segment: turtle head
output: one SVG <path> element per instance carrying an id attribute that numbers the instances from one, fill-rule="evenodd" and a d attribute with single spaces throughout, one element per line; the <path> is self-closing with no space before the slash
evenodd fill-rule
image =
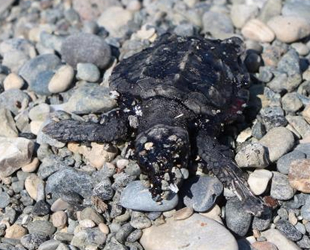
<path id="1" fill-rule="evenodd" d="M 187 168 L 190 149 L 188 132 L 182 128 L 160 124 L 154 126 L 142 133 L 138 135 L 135 145 L 137 159 L 143 174 L 147 175 L 150 184 L 150 188 L 153 198 L 158 199 L 166 198 L 171 192 L 178 193 L 178 187 L 184 178 L 187 171 L 183 170 Z"/>

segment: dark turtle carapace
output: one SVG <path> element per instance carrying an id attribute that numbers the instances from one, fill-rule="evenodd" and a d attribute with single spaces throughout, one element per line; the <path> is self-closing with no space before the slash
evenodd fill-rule
<path id="1" fill-rule="evenodd" d="M 101 122 L 97 123 L 76 121 L 72 119 L 49 123 L 43 130 L 47 134 L 56 139 L 63 142 L 111 142 L 130 138 L 134 140 L 134 155 L 143 173 L 148 176 L 150 184 L 150 190 L 154 198 L 161 199 L 170 192 L 176 192 L 183 179 L 182 171 L 190 166 L 193 161 L 198 159 L 206 171 L 211 172 L 227 187 L 231 188 L 241 200 L 246 211 L 258 215 L 263 211 L 263 203 L 260 198 L 254 196 L 248 187 L 244 173 L 237 167 L 230 154 L 228 148 L 220 144 L 216 139 L 222 131 L 223 125 L 233 122 L 241 113 L 248 96 L 245 88 L 249 81 L 249 76 L 242 62 L 244 50 L 242 41 L 236 37 L 224 40 L 210 40 L 199 37 L 182 37 L 170 34 L 164 34 L 150 47 L 122 61 L 115 67 L 110 79 L 110 89 L 118 93 L 118 109 L 103 115 Z"/>

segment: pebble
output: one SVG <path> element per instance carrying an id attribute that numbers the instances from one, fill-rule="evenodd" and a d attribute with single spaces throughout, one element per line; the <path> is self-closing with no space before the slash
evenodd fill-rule
<path id="1" fill-rule="evenodd" d="M 175 220 L 183 220 L 188 218 L 192 215 L 194 211 L 193 209 L 188 207 L 183 207 L 185 208 L 182 208 L 176 211 L 173 216 Z"/>
<path id="2" fill-rule="evenodd" d="M 204 249 L 207 245 L 209 249 L 237 250 L 238 246 L 236 240 L 226 228 L 213 220 L 198 214 L 193 214 L 192 216 L 184 220 L 167 219 L 166 223 L 159 226 L 153 226 L 144 230 L 140 242 L 144 249 L 152 250 L 173 249 L 179 249 L 190 246 L 191 249 Z"/>
<path id="3" fill-rule="evenodd" d="M 98 25 L 105 28 L 109 33 L 111 37 L 122 37 L 124 34 L 125 36 L 123 27 L 133 18 L 133 13 L 130 11 L 118 6 L 113 6 L 106 9 L 102 12 L 100 16 L 97 20 Z M 117 20 L 116 21 L 115 16 L 118 16 Z"/>
<path id="4" fill-rule="evenodd" d="M 310 135 L 310 125 L 302 118 L 304 117 L 298 116 L 288 115 L 287 114 L 286 119 L 289 123 L 298 133 L 302 138 L 305 138 Z"/>
<path id="5" fill-rule="evenodd" d="M 95 65 L 91 63 L 78 63 L 77 66 L 77 76 L 76 74 L 77 79 L 82 80 L 84 80 L 90 82 L 97 82 L 100 78 L 100 72 L 96 65 Z"/>
<path id="6" fill-rule="evenodd" d="M 102 233 L 107 234 L 110 232 L 109 227 L 104 223 L 100 223 L 99 222 L 98 227 Z"/>
<path id="7" fill-rule="evenodd" d="M 99 113 L 103 113 L 108 111 L 116 107 L 117 105 L 116 101 L 114 97 L 110 95 L 110 89 L 103 86 L 99 86 L 98 84 L 92 83 L 88 83 L 82 85 L 77 88 L 67 102 L 63 104 L 51 106 L 56 110 L 62 110 L 71 113 L 80 114 Z"/>
<path id="8" fill-rule="evenodd" d="M 262 145 L 268 148 L 269 154 L 269 158 L 271 162 L 275 162 L 277 160 L 283 155 L 289 151 L 291 150 L 294 145 L 294 137 L 292 133 L 287 129 L 283 127 L 275 127 L 268 131 L 266 135 L 259 141 Z"/>
<path id="9" fill-rule="evenodd" d="M 78 63 L 91 63 L 95 65 L 99 68 L 102 69 L 106 68 L 111 58 L 111 50 L 109 45 L 100 37 L 96 35 L 84 33 L 78 33 L 70 36 L 65 39 L 61 47 L 61 51 L 62 59 L 75 69 Z"/>
<path id="10" fill-rule="evenodd" d="M 33 121 L 45 121 L 45 119 L 47 119 L 50 112 L 50 106 L 48 104 L 44 103 L 40 103 L 39 105 L 35 106 L 34 107 L 30 109 L 28 114 L 29 118 Z"/>
<path id="11" fill-rule="evenodd" d="M 3 86 L 5 90 L 14 89 L 20 89 L 22 88 L 24 84 L 24 80 L 19 76 L 15 73 L 11 73 L 4 79 L 3 84 Z"/>
<path id="12" fill-rule="evenodd" d="M 294 188 L 304 193 L 310 193 L 310 159 L 302 159 L 298 160 L 292 161 L 290 165 L 288 177 L 290 185 Z"/>
<path id="13" fill-rule="evenodd" d="M 33 154 L 34 147 L 34 143 L 30 140 L 23 138 L 10 138 L 0 137 L 0 152 L 3 152 L 0 156 L 0 174 L 3 178 L 9 176 L 16 171 L 22 167 L 30 162 Z"/>
<path id="14" fill-rule="evenodd" d="M 225 207 L 226 215 L 225 219 L 227 227 L 233 232 L 239 236 L 245 236 L 249 229 L 251 224 L 252 219 L 252 215 L 248 213 L 246 213 L 242 207 L 242 203 L 240 201 L 237 197 L 235 197 L 228 200 Z"/>
<path id="15" fill-rule="evenodd" d="M 251 167 L 258 168 L 264 168 L 268 166 L 269 165 L 268 152 L 267 148 L 261 144 L 257 142 L 252 143 L 246 145 L 246 146 L 241 148 L 235 157 L 235 160 L 239 167 L 246 168 L 253 168 Z"/>
<path id="16" fill-rule="evenodd" d="M 85 249 L 86 246 L 91 245 L 97 247 L 101 246 L 102 247 L 106 240 L 106 235 L 101 232 L 98 228 L 88 228 L 84 229 L 75 234 L 70 243 L 70 244 L 79 248 Z"/>
<path id="17" fill-rule="evenodd" d="M 140 229 L 144 229 L 150 227 L 152 224 L 151 220 L 144 214 L 140 212 L 136 212 L 136 211 L 131 214 L 131 219 L 130 224 L 133 228 Z"/>
<path id="18" fill-rule="evenodd" d="M 271 197 L 275 199 L 282 200 L 287 200 L 291 199 L 294 196 L 295 190 L 290 186 L 289 181 L 287 175 L 282 174 L 277 172 L 273 172 L 273 174 L 270 192 Z"/>
<path id="19" fill-rule="evenodd" d="M 2 16 L 5 11 L 10 8 L 10 7 L 14 2 L 14 0 L 4 0 L 2 3 L 1 7 L 0 8 L 0 16 Z"/>
<path id="20" fill-rule="evenodd" d="M 44 189 L 44 183 L 42 179 L 35 174 L 33 173 L 26 178 L 25 183 L 25 188 L 31 198 L 37 201 L 45 198 Z"/>
<path id="21" fill-rule="evenodd" d="M 298 246 L 302 248 L 303 249 L 309 249 L 310 247 L 310 240 L 308 236 L 304 235 L 302 239 L 303 240 L 301 240 L 297 242 Z"/>
<path id="22" fill-rule="evenodd" d="M 236 28 L 242 28 L 245 23 L 250 19 L 255 18 L 258 13 L 258 9 L 257 6 L 253 5 L 237 4 L 233 4 L 231 8 L 230 16 L 233 23 Z"/>
<path id="23" fill-rule="evenodd" d="M 253 243 L 252 242 L 251 247 L 252 247 L 256 250 L 278 250 L 278 248 L 273 244 L 269 242 L 265 241 L 261 242 L 258 241 Z"/>
<path id="24" fill-rule="evenodd" d="M 54 212 L 51 216 L 51 220 L 53 224 L 53 226 L 57 228 L 61 228 L 65 227 L 65 226 L 67 222 L 67 214 L 63 211 L 56 211 L 58 212 Z"/>
<path id="25" fill-rule="evenodd" d="M 37 86 L 41 86 L 42 84 L 38 83 L 39 79 L 44 80 L 44 77 L 48 77 L 45 75 L 47 74 L 51 75 L 53 72 L 61 63 L 60 59 L 55 55 L 53 54 L 43 54 L 45 55 L 40 55 L 35 57 L 28 61 L 23 65 L 19 71 L 19 74 L 30 86 L 32 88 L 34 83 L 36 84 L 35 87 Z M 48 72 L 50 73 L 45 73 Z"/>
<path id="26" fill-rule="evenodd" d="M 47 237 L 43 235 L 33 234 L 27 234 L 23 236 L 20 241 L 23 246 L 27 248 L 25 249 L 33 250 L 38 249 L 40 245 L 44 243 L 47 239 Z"/>
<path id="27" fill-rule="evenodd" d="M 32 212 L 33 215 L 42 216 L 46 215 L 50 213 L 50 205 L 46 202 L 44 201 L 46 200 L 39 200 L 38 203 L 37 201 L 33 207 Z"/>
<path id="28" fill-rule="evenodd" d="M 62 194 L 69 193 L 71 192 L 80 195 L 85 198 L 90 197 L 92 193 L 93 184 L 92 179 L 86 172 L 78 171 L 74 169 L 70 168 L 64 168 L 49 176 L 46 182 L 45 191 L 47 194 L 52 192 L 53 196 L 49 201 L 50 204 L 60 197 L 63 197 Z"/>
<path id="29" fill-rule="evenodd" d="M 265 23 L 271 19 L 272 17 L 277 16 L 281 14 L 282 6 L 282 0 L 267 0 L 261 10 L 259 15 L 259 19 Z"/>
<path id="30" fill-rule="evenodd" d="M 29 96 L 24 92 L 18 89 L 10 89 L 0 94 L 0 106 L 9 110 L 15 115 L 16 115 L 23 109 L 27 106 L 30 100 Z"/>
<path id="31" fill-rule="evenodd" d="M 27 229 L 22 226 L 17 224 L 14 224 L 12 225 L 6 229 L 5 238 L 8 238 L 19 239 L 25 235 L 26 235 L 28 231 L 27 230 Z"/>
<path id="32" fill-rule="evenodd" d="M 301 159 L 305 159 L 306 158 L 306 154 L 298 150 L 295 150 L 291 152 L 284 155 L 278 159 L 277 164 L 277 169 L 280 173 L 284 174 L 288 174 L 289 172 L 290 166 L 293 161 Z"/>
<path id="33" fill-rule="evenodd" d="M 227 38 L 231 36 L 233 34 L 234 30 L 233 24 L 230 18 L 225 14 L 217 12 L 208 11 L 203 14 L 202 19 L 203 33 L 211 33 L 211 34 L 214 38 L 221 39 Z"/>
<path id="34" fill-rule="evenodd" d="M 63 92 L 69 88 L 74 78 L 75 72 L 74 74 L 74 69 L 69 65 L 64 65 L 60 67 L 59 67 L 55 73 L 50 80 L 48 84 L 48 91 L 51 93 L 59 93 Z"/>
<path id="35" fill-rule="evenodd" d="M 267 239 L 267 241 L 275 245 L 278 249 L 279 250 L 300 250 L 300 249 L 295 243 L 288 239 L 286 237 L 282 232 L 276 229 L 268 229 L 268 230 L 261 233 L 261 235 Z"/>
<path id="36" fill-rule="evenodd" d="M 310 123 L 310 104 L 308 104 L 302 112 L 302 115 L 305 120 L 309 123 Z"/>
<path id="37" fill-rule="evenodd" d="M 99 214 L 94 208 L 90 207 L 87 207 L 81 211 L 80 218 L 82 220 L 88 219 L 93 221 L 94 222 L 98 225 L 104 222 L 103 216 Z"/>
<path id="38" fill-rule="evenodd" d="M 310 21 L 309 13 L 310 11 L 310 6 L 308 1 L 298 0 L 294 0 L 290 1 L 286 1 L 283 6 L 282 11 L 282 15 L 285 16 L 290 16 L 301 17 L 305 18 L 309 23 Z"/>
<path id="39" fill-rule="evenodd" d="M 18 132 L 12 115 L 10 111 L 5 108 L 0 108 L 0 128 L 1 126 L 0 135 L 2 137 L 16 137 L 18 136 Z"/>
<path id="40" fill-rule="evenodd" d="M 59 241 L 52 239 L 50 240 L 48 240 L 43 243 L 39 246 L 38 250 L 54 250 L 58 249 L 58 247 L 61 243 Z"/>
<path id="41" fill-rule="evenodd" d="M 260 217 L 254 216 L 252 224 L 252 229 L 255 230 L 263 231 L 269 228 L 271 224 L 273 216 L 272 211 L 272 209 L 266 206 L 263 212 Z"/>
<path id="42" fill-rule="evenodd" d="M 54 50 L 60 53 L 62 42 L 63 42 L 65 38 L 62 36 L 52 35 L 49 33 L 45 31 L 42 31 L 40 34 L 40 41 L 42 45 L 46 48 L 53 50 L 54 53 Z"/>
<path id="43" fill-rule="evenodd" d="M 120 229 L 121 230 L 118 230 L 115 236 L 116 240 L 119 242 L 124 244 L 126 240 L 130 233 L 132 233 L 134 229 L 130 224 L 131 223 L 127 223 L 123 225 Z"/>
<path id="44" fill-rule="evenodd" d="M 275 35 L 273 31 L 265 24 L 261 21 L 257 19 L 252 19 L 247 22 L 246 23 L 241 30 L 242 35 L 246 38 L 252 40 L 262 42 L 271 42 L 275 39 Z"/>
<path id="45" fill-rule="evenodd" d="M 297 53 L 301 56 L 306 56 L 308 53 L 309 55 L 310 49 L 306 44 L 300 42 L 296 42 L 296 43 L 291 44 L 291 47 L 295 49 Z"/>
<path id="46" fill-rule="evenodd" d="M 308 195 L 307 197 L 304 204 L 302 205 L 301 209 L 300 213 L 301 211 L 301 214 L 302 218 L 308 220 L 309 222 L 310 218 L 310 199 Z"/>
<path id="47" fill-rule="evenodd" d="M 273 31 L 275 34 L 278 40 L 282 42 L 289 43 L 295 42 L 309 35 L 310 35 L 310 23 L 305 19 L 301 17 L 297 16 L 275 16 L 268 21 L 267 24 Z"/>
<path id="48" fill-rule="evenodd" d="M 57 211 L 61 211 L 65 210 L 69 208 L 69 204 L 61 199 L 62 198 L 57 199 L 51 206 L 51 211 L 55 212 Z"/>
<path id="49" fill-rule="evenodd" d="M 223 185 L 217 178 L 206 176 L 197 176 L 188 180 L 183 184 L 182 188 L 185 192 L 184 194 L 183 201 L 186 206 L 190 208 L 197 212 L 204 212 L 211 208 L 214 204 L 217 198 L 223 191 Z"/>
<path id="50" fill-rule="evenodd" d="M 92 220 L 88 219 L 82 219 L 84 220 L 79 220 L 79 225 L 84 228 L 92 228 L 96 226 L 96 225 Z"/>
<path id="51" fill-rule="evenodd" d="M 293 112 L 293 113 L 298 111 L 299 110 L 303 107 L 303 105 L 302 101 L 298 98 L 298 94 L 295 92 L 293 93 L 288 93 L 283 96 L 281 102 L 282 100 L 282 108 L 287 112 Z"/>
<path id="52" fill-rule="evenodd" d="M 216 205 L 212 207 L 209 211 L 203 213 L 199 213 L 202 215 L 218 222 L 221 224 L 223 224 L 223 222 L 221 216 L 221 209 L 216 203 Z"/>
<path id="53" fill-rule="evenodd" d="M 109 178 L 106 178 L 101 181 L 101 182 L 96 185 L 95 186 L 93 190 L 93 195 L 100 197 L 101 200 L 106 201 L 110 200 L 112 199 L 114 195 L 114 191 L 112 187 L 112 184 Z"/>
<path id="54" fill-rule="evenodd" d="M 37 220 L 30 222 L 27 227 L 30 234 L 33 234 L 47 236 L 52 236 L 56 229 L 51 222 L 43 220 Z"/>
<path id="55" fill-rule="evenodd" d="M 269 182 L 272 177 L 272 172 L 271 172 L 268 170 L 262 169 L 258 169 L 249 175 L 248 182 L 250 188 L 255 195 L 259 195 L 263 194 L 266 190 Z"/>
<path id="56" fill-rule="evenodd" d="M 53 94 L 49 91 L 48 87 L 51 80 L 54 76 L 54 71 L 47 70 L 39 73 L 38 74 L 34 80 L 35 81 L 32 81 L 30 85 L 30 89 L 39 95 L 48 95 L 46 96 Z"/>
<path id="57" fill-rule="evenodd" d="M 289 240 L 296 241 L 300 240 L 302 237 L 302 233 L 297 230 L 289 221 L 285 220 L 279 220 L 279 221 L 275 223 L 277 229 L 283 233 Z"/>
<path id="58" fill-rule="evenodd" d="M 178 195 L 174 194 L 171 195 L 170 199 L 164 200 L 161 204 L 156 202 L 152 199 L 151 193 L 148 190 L 142 183 L 141 181 L 134 181 L 129 183 L 123 191 L 121 195 L 120 202 L 121 206 L 130 209 L 142 211 L 155 211 L 153 212 L 162 211 L 167 211 L 173 209 L 177 205 L 178 201 Z"/>

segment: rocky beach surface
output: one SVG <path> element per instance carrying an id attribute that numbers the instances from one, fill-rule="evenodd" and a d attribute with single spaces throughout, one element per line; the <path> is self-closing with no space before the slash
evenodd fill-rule
<path id="1" fill-rule="evenodd" d="M 77 249 L 132 250 L 221 249 L 234 250 L 277 250 L 310 249 L 310 14 L 310 0 L 142 0 L 1 0 L 0 11 L 0 250 L 73 250 Z M 135 161 L 126 157 L 129 142 L 114 144 L 86 143 L 62 143 L 44 134 L 41 129 L 52 119 L 73 118 L 77 120 L 99 122 L 100 114 L 114 109 L 117 105 L 114 95 L 110 93 L 108 80 L 115 64 L 148 47 L 165 31 L 182 36 L 200 35 L 207 38 L 222 39 L 237 36 L 243 39 L 246 46 L 245 64 L 251 75 L 250 100 L 244 112 L 245 120 L 227 126 L 224 142 L 233 149 L 238 166 L 248 173 L 248 183 L 254 194 L 261 197 L 267 206 L 261 217 L 255 217 L 243 211 L 240 201 L 214 177 L 203 174 L 199 169 L 194 174 L 191 169 L 181 174 L 188 177 L 180 191 L 160 204 L 154 201 L 143 183 L 144 177 Z"/>

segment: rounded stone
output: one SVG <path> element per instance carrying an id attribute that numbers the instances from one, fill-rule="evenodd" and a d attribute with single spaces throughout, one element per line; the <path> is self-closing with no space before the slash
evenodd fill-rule
<path id="1" fill-rule="evenodd" d="M 18 239 L 19 239 L 25 235 L 26 235 L 28 231 L 27 230 L 27 229 L 22 226 L 17 224 L 13 224 L 13 225 L 6 229 L 5 238 Z"/>
<path id="2" fill-rule="evenodd" d="M 279 250 L 300 250 L 300 249 L 294 242 L 290 240 L 280 231 L 276 229 L 270 229 L 261 233 L 262 236 L 266 238 L 268 242 L 273 243 L 278 249 Z"/>
<path id="3" fill-rule="evenodd" d="M 269 158 L 271 162 L 275 162 L 277 160 L 283 155 L 289 151 L 291 150 L 291 149 L 294 145 L 294 137 L 292 133 L 287 129 L 283 127 L 277 127 L 270 129 L 266 135 L 259 141 L 262 145 L 268 148 L 269 154 Z"/>
<path id="4" fill-rule="evenodd" d="M 78 63 L 77 66 L 77 75 L 76 77 L 81 80 L 84 80 L 90 82 L 96 82 L 99 80 L 100 76 L 100 72 L 97 66 L 93 64 L 89 63 Z"/>
<path id="5" fill-rule="evenodd" d="M 52 222 L 54 227 L 61 228 L 62 228 L 66 225 L 67 221 L 67 214 L 63 211 L 56 211 L 58 212 L 54 212 L 51 217 Z"/>
<path id="6" fill-rule="evenodd" d="M 37 221 L 33 221 L 28 224 L 28 230 L 30 234 L 34 234 L 48 236 L 52 236 L 56 229 L 51 222 L 43 220 L 35 220 Z"/>
<path id="7" fill-rule="evenodd" d="M 91 34 L 82 33 L 78 33 L 70 36 L 66 38 L 62 44 L 61 53 L 63 60 L 76 69 L 77 63 L 90 63 L 94 64 L 101 69 L 105 68 L 108 64 L 111 58 L 111 51 L 110 47 L 101 37 Z"/>
<path id="8" fill-rule="evenodd" d="M 235 27 L 238 28 L 242 28 L 245 23 L 250 19 L 254 17 L 258 14 L 258 7 L 254 5 L 238 4 L 233 4 L 231 9 L 230 16 Z"/>
<path id="9" fill-rule="evenodd" d="M 265 148 L 262 144 L 255 142 L 257 143 L 251 143 L 242 148 L 235 156 L 235 160 L 239 167 L 248 167 L 253 168 L 251 167 L 258 168 L 263 168 L 267 167 L 269 163 L 268 156 L 268 151 L 266 147 Z"/>
<path id="10" fill-rule="evenodd" d="M 306 154 L 298 150 L 294 150 L 294 151 L 288 153 L 284 155 L 279 159 L 278 158 L 277 165 L 277 169 L 280 173 L 284 174 L 288 174 L 290 166 L 293 161 L 298 160 L 304 159 L 306 158 Z"/>
<path id="11" fill-rule="evenodd" d="M 264 169 L 260 169 L 256 170 L 252 173 L 249 175 L 248 182 L 249 185 L 251 190 L 252 190 L 255 195 L 260 195 L 265 192 L 269 182 L 272 177 L 272 172 L 269 171 Z"/>
<path id="12" fill-rule="evenodd" d="M 261 21 L 257 19 L 252 19 L 246 23 L 243 27 L 241 31 L 242 35 L 248 39 L 261 42 L 270 42 L 274 40 L 275 39 L 275 35 L 273 31 L 265 24 Z"/>
<path id="13" fill-rule="evenodd" d="M 223 226 L 217 222 L 213 220 L 198 214 L 195 214 L 184 220 L 167 219 L 166 223 L 159 226 L 153 226 L 144 230 L 140 242 L 144 249 L 152 250 L 173 249 L 181 249 L 185 246 L 189 249 L 205 249 L 207 245 L 209 249 L 234 250 L 238 250 L 238 246 L 236 241 L 232 234 Z"/>
<path id="14" fill-rule="evenodd" d="M 74 69 L 69 65 L 63 65 L 58 69 L 49 82 L 48 87 L 49 92 L 54 93 L 59 93 L 63 92 L 68 89 L 71 84 L 74 77 Z"/>
<path id="15" fill-rule="evenodd" d="M 152 199 L 151 193 L 149 191 L 142 183 L 141 181 L 133 181 L 127 185 L 127 186 L 123 191 L 121 195 L 120 201 L 120 205 L 126 208 L 135 210 L 156 212 L 157 211 L 167 211 L 173 209 L 177 204 L 179 199 L 177 194 L 172 194 L 167 200 L 163 200 L 162 203 L 158 203 Z"/>
<path id="16" fill-rule="evenodd" d="M 4 79 L 3 84 L 3 86 L 5 90 L 12 89 L 20 89 L 22 88 L 24 84 L 24 80 L 19 76 L 15 73 L 11 73 Z"/>
<path id="17" fill-rule="evenodd" d="M 28 117 L 33 121 L 45 121 L 45 120 L 48 116 L 50 112 L 50 106 L 48 104 L 44 103 L 40 103 L 39 105 L 35 106 L 29 110 Z"/>
<path id="18" fill-rule="evenodd" d="M 30 197 L 35 200 L 41 200 L 43 197 L 44 199 L 44 183 L 42 179 L 35 174 L 33 173 L 28 176 L 25 181 L 25 188 Z"/>
<path id="19" fill-rule="evenodd" d="M 292 161 L 290 165 L 288 177 L 290 185 L 294 188 L 304 193 L 310 193 L 310 159 L 302 159 L 298 160 Z"/>
<path id="20" fill-rule="evenodd" d="M 277 39 L 283 42 L 287 43 L 291 43 L 299 40 L 309 35 L 310 35 L 310 23 L 305 19 L 301 17 L 293 16 L 275 16 L 269 20 L 267 24 L 273 31 L 276 35 Z"/>
<path id="21" fill-rule="evenodd" d="M 280 200 L 287 200 L 291 199 L 294 195 L 295 194 L 295 190 L 290 186 L 288 178 L 286 175 L 277 172 L 273 172 L 270 194 L 272 198 Z"/>

